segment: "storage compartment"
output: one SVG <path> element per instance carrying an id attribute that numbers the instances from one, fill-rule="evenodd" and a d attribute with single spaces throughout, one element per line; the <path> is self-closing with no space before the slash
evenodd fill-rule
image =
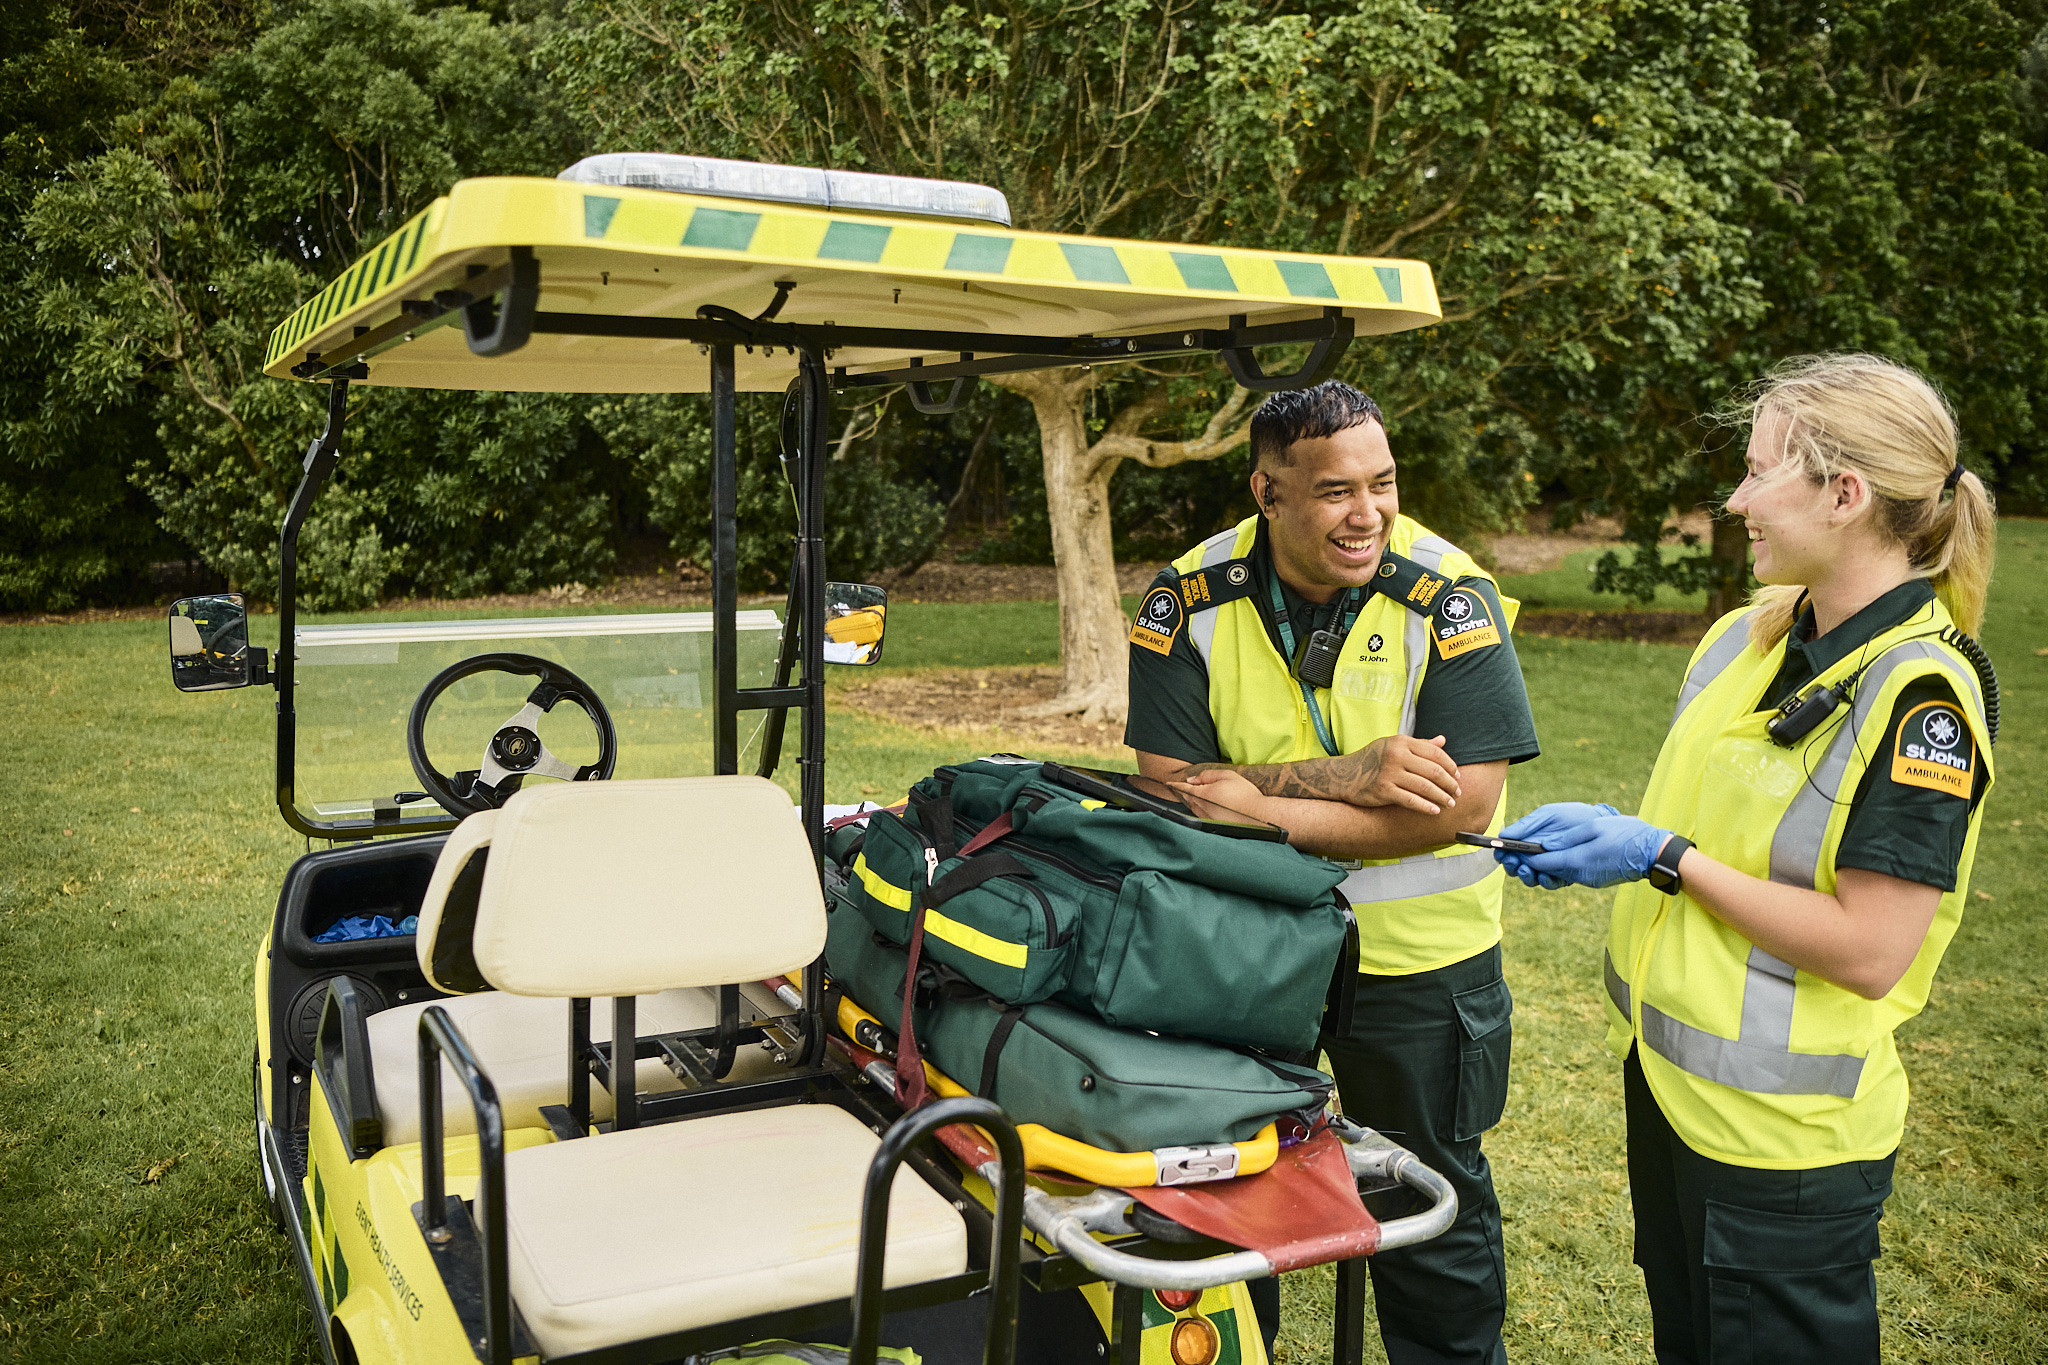
<path id="1" fill-rule="evenodd" d="M 410 960 L 414 951 L 413 934 L 333 943 L 314 943 L 314 938 L 347 917 L 384 915 L 394 924 L 418 913 L 445 838 L 435 835 L 335 849 L 301 858 L 288 873 L 281 897 L 278 942 L 288 959 L 305 966 L 339 966 L 396 959 Z"/>

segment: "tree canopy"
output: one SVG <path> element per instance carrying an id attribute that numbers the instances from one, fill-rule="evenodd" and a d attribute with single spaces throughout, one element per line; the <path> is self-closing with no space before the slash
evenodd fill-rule
<path id="1" fill-rule="evenodd" d="M 1402 466 L 1406 506 L 1453 537 L 1504 525 L 1542 496 L 1564 496 L 1560 515 L 1618 514 L 1642 548 L 1731 479 L 1730 451 L 1702 416 L 1781 356 L 1823 349 L 1875 349 L 1926 369 L 1957 402 L 1968 460 L 2016 508 L 2042 502 L 2042 375 L 2048 372 L 2048 5 L 2041 0 L 1616 1 L 1560 7 L 1524 1 L 1014 0 L 971 10 L 942 0 L 617 0 L 566 9 L 495 4 L 427 9 L 408 0 L 84 0 L 11 10 L 0 122 L 0 332 L 1 602 L 18 610 L 135 593 L 150 561 L 193 556 L 258 597 L 273 589 L 275 528 L 315 417 L 316 395 L 257 373 L 266 330 L 398 222 L 465 174 L 549 174 L 591 150 L 662 149 L 983 181 L 1004 189 L 1022 227 L 1424 259 L 1435 268 L 1446 320 L 1416 333 L 1356 342 L 1342 372 L 1381 399 Z M 701 401 L 367 391 L 356 395 L 349 455 L 305 538 L 310 601 L 332 608 L 405 592 L 461 594 L 597 579 L 654 542 L 703 558 Z M 1215 367 L 1187 364 L 1051 374 L 1028 397 L 984 388 L 961 414 L 929 423 L 888 402 L 847 415 L 832 467 L 834 504 L 862 510 L 832 547 L 835 573 L 919 562 L 933 547 L 954 489 L 1002 487 L 1011 505 L 986 554 L 1060 557 L 1077 693 L 1102 683 L 1118 632 L 1106 568 L 1113 544 L 1163 555 L 1243 509 L 1238 466 L 1199 464 L 1240 448 L 1247 405 Z M 1600 582 L 1642 594 L 1661 579 L 1739 589 L 1741 547 L 1723 538 L 1722 561 L 1613 556 Z M 742 544 L 748 581 L 768 585 L 785 570 L 778 504 L 766 458 L 744 477 L 765 526 Z"/>

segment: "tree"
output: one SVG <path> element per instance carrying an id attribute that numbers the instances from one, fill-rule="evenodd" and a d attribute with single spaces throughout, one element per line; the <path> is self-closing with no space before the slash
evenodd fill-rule
<path id="1" fill-rule="evenodd" d="M 2043 7 L 1976 0 L 1853 0 L 1819 9 L 1776 0 L 1750 0 L 1750 36 L 1762 77 L 1755 107 L 1787 129 L 1782 153 L 1740 170 L 1740 196 L 1728 219 L 1750 238 L 1747 257 L 1765 308 L 1760 318 L 1710 334 L 1694 355 L 1567 396 L 1566 407 L 1626 411 L 1643 437 L 1635 456 L 1602 470 L 1580 461 L 1572 478 L 1592 509 L 1622 511 L 1637 547 L 1631 564 L 1609 555 L 1597 585 L 1647 598 L 1659 582 L 1710 589 L 1710 612 L 1736 607 L 1747 584 L 1747 545 L 1739 524 L 1723 519 L 1707 552 L 1663 564 L 1656 550 L 1669 510 L 1723 498 L 1740 476 L 1741 444 L 1696 419 L 1785 356 L 1822 351 L 1871 350 L 1923 369 L 1949 394 L 1961 422 L 1964 462 L 1995 486 L 2009 507 L 2040 507 L 2048 492 L 2039 458 L 2048 440 L 2048 302 L 2048 166 L 2036 104 Z"/>
<path id="2" fill-rule="evenodd" d="M 31 279 L 41 325 L 65 340 L 60 363 L 69 383 L 112 390 L 151 386 L 162 452 L 139 476 L 171 529 L 240 587 L 262 597 L 275 593 L 273 541 L 306 438 L 319 427 L 319 394 L 260 375 L 261 346 L 271 327 L 354 258 L 465 174 L 551 172 L 574 150 L 573 131 L 555 112 L 524 54 L 531 31 L 462 9 L 420 14 L 402 0 L 315 0 L 249 43 L 163 85 L 154 97 L 112 120 L 108 148 L 41 192 L 26 220 L 40 257 Z M 346 459 L 307 527 L 302 565 L 304 600 L 312 608 L 361 605 L 392 583 L 430 590 L 524 589 L 598 574 L 611 559 L 613 507 L 603 485 L 605 448 L 586 443 L 576 400 L 493 394 L 409 394 L 358 389 Z M 518 535 L 492 537 L 495 560 L 480 553 L 484 528 L 511 525 Z"/>
<path id="3" fill-rule="evenodd" d="M 68 384 L 57 355 L 64 341 L 39 323 L 33 298 L 17 286 L 0 290 L 0 529 L 0 609 L 59 609 L 137 583 L 150 559 L 176 553 L 153 527 L 148 501 L 127 482 L 127 471 L 150 439 L 146 406 L 131 388 Z M 53 7 L 19 4 L 0 19 L 0 149 L 0 279 L 18 283 L 36 264 L 22 224 L 35 195 L 73 160 L 99 150 L 95 123 L 125 102 L 134 83 L 126 66 Z"/>

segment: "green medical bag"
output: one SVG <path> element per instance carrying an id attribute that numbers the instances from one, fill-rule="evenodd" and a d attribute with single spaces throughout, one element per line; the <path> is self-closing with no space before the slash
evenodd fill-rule
<path id="1" fill-rule="evenodd" d="M 922 1055 L 957 1082 L 1002 1105 L 1012 1117 L 1114 1152 L 1246 1140 L 1282 1114 L 1321 1111 L 1333 1085 L 1321 1071 L 1214 1044 L 1114 1027 L 1059 1004 L 1008 1005 L 975 991 L 943 967 L 921 967 L 914 1024 Z M 826 964 L 836 988 L 892 1027 L 901 1015 L 907 952 L 882 938 L 841 892 L 829 898 Z"/>
<path id="2" fill-rule="evenodd" d="M 1106 807 L 1041 778 L 1039 765 L 983 761 L 942 768 L 915 786 L 903 816 L 874 813 L 849 872 L 851 901 L 892 943 L 908 943 L 918 911 L 924 914 L 923 952 L 1006 1003 L 1056 1002 L 1095 1014 L 1109 1024 L 1296 1052 L 1313 1050 L 1327 1000 L 1348 993 L 1356 967 L 1351 911 L 1336 890 L 1345 869 L 1282 844 L 1234 839 L 1184 826 L 1157 814 Z"/>

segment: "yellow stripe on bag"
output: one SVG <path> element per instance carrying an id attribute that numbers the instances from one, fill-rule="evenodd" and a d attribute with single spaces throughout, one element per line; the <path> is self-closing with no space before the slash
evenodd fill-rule
<path id="1" fill-rule="evenodd" d="M 870 895 L 884 904 L 901 911 L 908 912 L 911 908 L 911 897 L 908 890 L 889 883 L 867 865 L 864 853 L 857 855 L 854 870 Z"/>
<path id="2" fill-rule="evenodd" d="M 1019 969 L 1026 967 L 1028 952 L 1026 945 L 997 938 L 928 908 L 926 912 L 925 925 L 927 932 L 961 949 L 1003 966 Z M 855 872 L 870 895 L 882 903 L 907 913 L 911 908 L 911 892 L 887 881 L 867 865 L 863 853 L 856 857 Z"/>

